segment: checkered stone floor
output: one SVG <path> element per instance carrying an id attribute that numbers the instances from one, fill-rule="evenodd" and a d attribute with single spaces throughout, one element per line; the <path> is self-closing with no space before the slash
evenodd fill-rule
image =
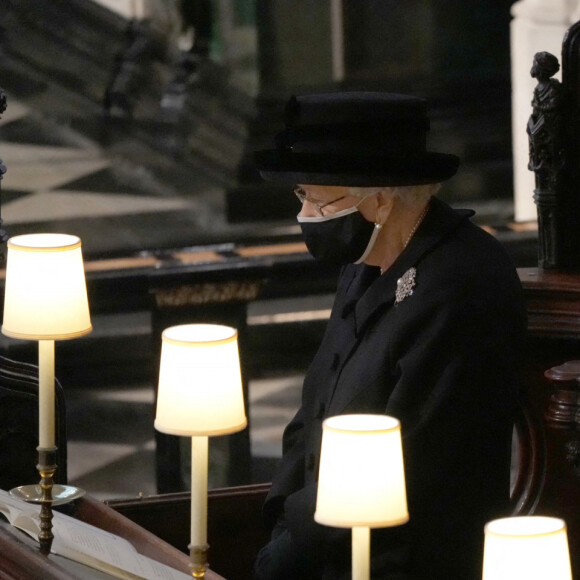
<path id="1" fill-rule="evenodd" d="M 0 157 L 7 169 L 3 179 L 1 196 L 3 226 L 11 236 L 21 233 L 55 231 L 79 235 L 83 241 L 84 255 L 137 252 L 151 248 L 184 245 L 197 233 L 220 219 L 211 205 L 220 204 L 224 193 L 199 176 L 193 180 L 190 175 L 158 176 L 159 159 L 151 160 L 144 152 L 141 164 L 134 161 L 141 154 L 139 142 L 124 144 L 125 151 L 135 149 L 129 155 L 121 155 L 115 146 L 107 147 L 71 129 L 39 116 L 27 104 L 8 95 L 8 107 L 0 122 Z"/>
<path id="2" fill-rule="evenodd" d="M 151 384 L 93 389 L 80 388 L 67 390 L 67 422 L 69 431 L 68 460 L 69 482 L 88 491 L 92 496 L 103 499 L 156 494 L 155 471 L 155 446 L 153 426 L 154 412 L 154 392 Z M 249 388 L 250 406 L 250 435 L 253 464 L 252 475 L 246 483 L 269 481 L 281 454 L 281 438 L 284 427 L 298 409 L 302 380 L 302 376 L 297 375 L 278 379 L 265 379 L 250 381 Z"/>

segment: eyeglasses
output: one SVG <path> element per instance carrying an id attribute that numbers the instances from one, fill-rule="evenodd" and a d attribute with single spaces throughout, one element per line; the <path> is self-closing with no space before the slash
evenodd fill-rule
<path id="1" fill-rule="evenodd" d="M 302 203 L 307 202 L 314 206 L 317 210 L 320 216 L 324 216 L 322 209 L 337 202 L 348 197 L 345 195 L 331 201 L 321 203 L 308 198 L 306 192 L 299 187 L 294 188 L 294 193 L 298 199 Z"/>

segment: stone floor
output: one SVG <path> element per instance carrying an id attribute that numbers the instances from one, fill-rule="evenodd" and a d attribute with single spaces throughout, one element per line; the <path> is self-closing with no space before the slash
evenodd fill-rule
<path id="1" fill-rule="evenodd" d="M 66 394 L 69 435 L 68 454 L 68 471 L 70 483 L 86 490 L 96 497 L 103 499 L 156 494 L 155 469 L 155 444 L 153 427 L 154 411 L 154 393 L 152 384 L 109 386 L 96 389 L 69 389 Z M 281 437 L 283 428 L 298 408 L 302 376 L 296 375 L 277 379 L 266 379 L 251 381 L 249 387 L 250 409 L 250 438 L 254 468 L 252 474 L 248 476 L 247 483 L 255 483 L 268 480 L 276 460 L 281 454 Z"/>

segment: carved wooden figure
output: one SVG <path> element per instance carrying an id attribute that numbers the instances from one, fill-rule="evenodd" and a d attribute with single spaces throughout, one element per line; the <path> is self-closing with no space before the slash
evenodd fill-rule
<path id="1" fill-rule="evenodd" d="M 538 80 L 534 93 L 532 103 L 533 111 L 528 122 L 527 131 L 529 137 L 530 153 L 528 168 L 535 172 L 534 200 L 537 206 L 539 231 L 538 262 L 541 268 L 556 268 L 561 264 L 559 236 L 561 231 L 559 194 L 560 176 L 564 163 L 562 112 L 562 86 L 558 80 L 551 78 L 560 68 L 557 58 L 548 52 L 540 52 L 535 55 L 530 75 Z"/>

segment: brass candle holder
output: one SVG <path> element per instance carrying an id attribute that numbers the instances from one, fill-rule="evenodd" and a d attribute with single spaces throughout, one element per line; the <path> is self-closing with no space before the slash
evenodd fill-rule
<path id="1" fill-rule="evenodd" d="M 21 486 L 11 489 L 9 493 L 16 499 L 34 504 L 40 504 L 40 524 L 39 541 L 41 553 L 46 554 L 50 553 L 54 536 L 52 531 L 53 507 L 71 502 L 83 496 L 86 491 L 77 487 L 65 485 L 54 484 L 54 476 L 58 467 L 56 460 L 58 447 L 48 447 L 37 447 L 38 457 L 37 469 L 40 475 L 40 483 Z"/>
<path id="2" fill-rule="evenodd" d="M 199 545 L 188 544 L 188 548 L 190 552 L 190 562 L 189 566 L 193 577 L 196 578 L 201 579 L 205 578 L 205 574 L 208 567 L 208 558 L 209 544 Z"/>
<path id="3" fill-rule="evenodd" d="M 37 468 L 41 477 L 40 484 L 42 495 L 40 501 L 41 505 L 40 518 L 40 527 L 39 540 L 41 553 L 49 555 L 54 537 L 52 530 L 52 521 L 53 515 L 52 511 L 53 497 L 53 479 L 57 468 L 56 461 L 56 447 L 44 448 L 38 447 L 38 452 L 39 460 Z"/>

